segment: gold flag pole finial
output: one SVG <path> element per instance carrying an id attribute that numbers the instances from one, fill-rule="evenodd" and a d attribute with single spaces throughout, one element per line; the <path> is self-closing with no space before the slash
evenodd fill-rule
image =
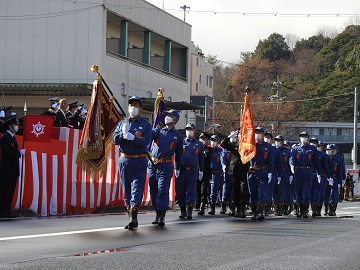
<path id="1" fill-rule="evenodd" d="M 246 86 L 245 89 L 245 95 L 248 95 L 250 93 L 251 89 L 250 87 Z"/>
<path id="2" fill-rule="evenodd" d="M 97 65 L 92 65 L 91 67 L 91 71 L 95 73 L 97 73 L 98 77 L 98 80 L 101 80 L 102 77 L 100 73 L 99 74 L 99 69 Z"/>

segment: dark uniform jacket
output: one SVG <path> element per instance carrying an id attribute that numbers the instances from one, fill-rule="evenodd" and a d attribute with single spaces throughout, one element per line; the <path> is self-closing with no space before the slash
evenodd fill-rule
<path id="1" fill-rule="evenodd" d="M 66 115 L 66 116 L 68 120 L 68 124 L 71 128 L 78 129 L 79 129 L 80 119 L 82 117 L 80 117 L 78 112 L 76 112 L 73 114 L 70 112 L 69 111 Z"/>
<path id="2" fill-rule="evenodd" d="M 55 117 L 54 125 L 52 126 L 59 127 L 69 127 L 67 119 L 61 110 L 59 109 L 56 114 L 56 119 Z"/>
<path id="3" fill-rule="evenodd" d="M 8 133 L 10 132 L 5 132 L 3 136 L 0 139 L 1 154 L 0 161 L 0 169 L 1 173 L 0 177 L 7 180 L 12 178 L 15 182 L 16 181 L 18 176 L 19 176 L 19 163 L 20 153 L 18 149 L 18 145 L 15 137 L 13 137 Z"/>
<path id="4" fill-rule="evenodd" d="M 231 143 L 229 138 L 225 138 L 221 143 L 221 147 L 228 150 L 232 153 L 231 157 L 230 166 L 229 164 L 228 174 L 232 176 L 238 176 L 246 174 L 249 170 L 249 162 L 245 163 L 247 164 L 242 164 L 241 158 L 237 148 L 233 143 Z"/>
<path id="5" fill-rule="evenodd" d="M 210 179 L 212 178 L 211 167 L 211 162 L 213 150 L 213 148 L 208 145 L 204 145 L 204 164 L 203 179 Z"/>

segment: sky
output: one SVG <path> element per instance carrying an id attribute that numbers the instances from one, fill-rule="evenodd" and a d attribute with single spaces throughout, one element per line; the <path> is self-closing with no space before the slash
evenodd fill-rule
<path id="1" fill-rule="evenodd" d="M 218 60 L 233 63 L 239 63 L 241 52 L 253 52 L 259 41 L 267 38 L 274 32 L 279 33 L 285 37 L 289 36 L 306 39 L 317 34 L 320 30 L 335 31 L 339 33 L 343 31 L 349 20 L 357 18 L 358 24 L 360 17 L 360 0 L 303 0 L 299 1 L 289 0 L 252 0 L 248 1 L 238 0 L 145 0 L 152 4 L 183 20 L 185 12 L 180 7 L 185 5 L 189 7 L 185 15 L 185 19 L 192 27 L 192 41 L 201 48 L 205 55 L 216 55 Z"/>

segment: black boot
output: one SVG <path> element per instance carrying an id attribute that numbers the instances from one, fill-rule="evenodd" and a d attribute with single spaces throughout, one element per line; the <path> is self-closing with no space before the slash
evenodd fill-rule
<path id="1" fill-rule="evenodd" d="M 328 215 L 328 211 L 329 207 L 327 206 L 325 206 L 325 210 L 324 215 Z"/>
<path id="2" fill-rule="evenodd" d="M 186 209 L 186 207 L 181 207 L 181 215 L 180 213 L 179 218 L 183 219 L 186 218 L 187 214 Z"/>
<path id="3" fill-rule="evenodd" d="M 232 201 L 229 205 L 229 216 L 235 216 L 236 213 L 235 208 L 235 203 L 233 202 Z"/>
<path id="4" fill-rule="evenodd" d="M 316 217 L 317 213 L 317 204 L 311 204 L 312 216 L 312 217 Z"/>
<path id="5" fill-rule="evenodd" d="M 215 203 L 211 203 L 210 206 L 210 212 L 209 210 L 208 214 L 213 215 L 215 214 Z"/>
<path id="6" fill-rule="evenodd" d="M 258 211 L 259 213 L 258 220 L 261 221 L 265 219 L 265 204 L 261 203 L 259 205 L 259 211 Z"/>
<path id="7" fill-rule="evenodd" d="M 186 211 L 187 215 L 186 218 L 188 219 L 192 219 L 192 216 L 193 206 L 190 204 L 186 206 Z"/>
<path id="8" fill-rule="evenodd" d="M 130 220 L 130 208 L 127 208 L 127 213 Z M 129 229 L 129 224 L 128 224 L 124 226 L 124 229 Z"/>
<path id="9" fill-rule="evenodd" d="M 252 221 L 256 221 L 258 216 L 257 211 L 257 206 L 251 206 L 252 215 L 253 215 L 251 218 Z"/>
<path id="10" fill-rule="evenodd" d="M 309 205 L 303 205 L 303 210 L 302 217 L 304 218 L 308 218 L 308 213 Z"/>
<path id="11" fill-rule="evenodd" d="M 304 208 L 302 204 L 301 204 L 299 208 L 301 209 L 298 210 L 297 217 L 300 218 L 301 218 L 303 213 L 303 208 Z"/>
<path id="12" fill-rule="evenodd" d="M 337 204 L 338 206 L 337 202 L 334 206 L 334 214 L 336 217 Z"/>
<path id="13" fill-rule="evenodd" d="M 246 207 L 247 206 L 243 205 L 238 206 L 240 207 L 240 211 L 239 216 L 241 218 L 246 218 Z"/>
<path id="14" fill-rule="evenodd" d="M 225 214 L 226 212 L 226 201 L 222 201 L 220 206 L 221 206 L 220 214 Z"/>
<path id="15" fill-rule="evenodd" d="M 335 216 L 335 204 L 329 204 L 329 211 L 328 215 L 331 216 Z"/>
<path id="16" fill-rule="evenodd" d="M 130 217 L 129 219 L 130 221 L 128 225 L 128 229 L 131 230 L 138 227 L 138 219 L 137 221 L 138 208 L 134 207 L 131 207 L 130 213 Z"/>
<path id="17" fill-rule="evenodd" d="M 318 216 L 321 216 L 322 206 L 322 204 L 319 204 L 318 207 L 318 214 L 317 212 Z"/>
<path id="18" fill-rule="evenodd" d="M 300 214 L 300 208 L 298 204 L 296 202 L 294 205 L 294 214 L 297 216 L 301 215 Z"/>
<path id="19" fill-rule="evenodd" d="M 287 217 L 289 209 L 289 205 L 288 204 L 284 204 L 283 207 L 283 215 L 286 215 Z"/>
<path id="20" fill-rule="evenodd" d="M 159 222 L 159 217 L 160 219 L 159 212 L 160 211 L 156 210 L 156 217 L 154 221 L 153 220 L 152 224 L 157 225 Z"/>
<path id="21" fill-rule="evenodd" d="M 277 216 L 282 216 L 283 210 L 283 204 L 279 204 L 278 207 L 277 211 L 278 209 Z"/>
<path id="22" fill-rule="evenodd" d="M 205 211 L 204 212 L 205 208 L 205 203 L 201 203 L 200 208 L 200 212 L 199 210 L 198 215 L 204 215 Z"/>
<path id="23" fill-rule="evenodd" d="M 162 227 L 165 226 L 165 218 L 166 210 L 159 210 L 159 217 L 158 226 Z"/>

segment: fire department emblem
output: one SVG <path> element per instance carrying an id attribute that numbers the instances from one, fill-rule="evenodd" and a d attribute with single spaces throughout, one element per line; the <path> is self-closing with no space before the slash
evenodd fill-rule
<path id="1" fill-rule="evenodd" d="M 39 136 L 45 133 L 44 132 L 45 125 L 42 125 L 40 122 L 40 121 L 36 124 L 31 125 L 33 126 L 33 130 L 30 132 L 36 135 L 37 138 Z"/>

